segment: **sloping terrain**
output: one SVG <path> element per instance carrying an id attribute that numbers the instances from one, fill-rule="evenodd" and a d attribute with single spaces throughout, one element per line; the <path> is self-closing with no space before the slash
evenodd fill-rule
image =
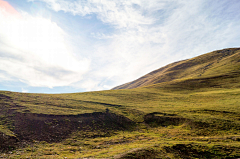
<path id="1" fill-rule="evenodd" d="M 153 88 L 149 87 L 139 89 L 106 91 L 83 93 L 46 95 L 44 94 L 34 94 L 7 92 L 0 92 L 1 98 L 1 138 L 0 136 L 2 154 L 0 154 L 3 158 L 81 158 L 85 157 L 104 158 L 147 158 L 148 155 L 152 158 L 228 158 L 236 158 L 240 156 L 240 88 L 231 89 L 227 88 L 197 88 L 194 90 L 187 90 L 185 89 L 173 91 L 163 88 Z"/>
<path id="2" fill-rule="evenodd" d="M 113 88 L 114 90 L 119 89 L 129 89 L 141 87 L 166 82 L 175 81 L 173 80 L 197 79 L 213 77 L 217 77 L 227 75 L 231 73 L 239 73 L 240 67 L 239 63 L 240 61 L 240 48 L 231 48 L 229 49 L 219 50 L 193 58 L 173 63 L 161 68 L 151 72 L 148 74 L 138 79 L 128 83 Z"/>
<path id="3" fill-rule="evenodd" d="M 0 158 L 121 158 L 240 158 L 240 81 L 239 74 L 240 60 L 239 49 L 227 49 L 228 51 L 224 50 L 202 55 L 202 61 L 198 58 L 189 60 L 195 61 L 188 70 L 184 64 L 172 67 L 176 79 L 133 89 L 126 89 L 66 94 L 35 94 L 0 91 Z M 208 63 L 214 62 L 206 71 L 199 75 L 200 69 Z M 183 76 L 184 73 L 186 78 L 177 78 Z M 185 72 L 177 71 L 178 70 L 185 70 Z M 214 61 L 218 59 L 218 64 Z"/>

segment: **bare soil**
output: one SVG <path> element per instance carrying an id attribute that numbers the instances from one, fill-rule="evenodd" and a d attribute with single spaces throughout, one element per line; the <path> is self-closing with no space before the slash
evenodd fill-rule
<path id="1" fill-rule="evenodd" d="M 20 140 L 32 140 L 52 142 L 59 142 L 66 138 L 73 132 L 78 130 L 85 131 L 93 131 L 95 130 L 108 131 L 109 129 L 114 130 L 120 130 L 127 129 L 129 125 L 132 125 L 133 123 L 131 120 L 123 116 L 118 115 L 111 113 L 94 112 L 96 113 L 83 114 L 77 115 L 50 115 L 42 114 L 24 113 L 26 114 L 20 113 L 16 113 L 14 117 L 14 121 L 15 128 L 14 132 Z"/>

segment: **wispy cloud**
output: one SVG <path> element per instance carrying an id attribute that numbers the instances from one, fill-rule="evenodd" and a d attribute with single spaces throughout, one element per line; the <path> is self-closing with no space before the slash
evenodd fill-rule
<path id="1" fill-rule="evenodd" d="M 147 3 L 142 0 L 135 0 L 131 1 L 127 0 L 116 1 L 106 0 L 96 0 L 82 1 L 78 0 L 74 1 L 58 0 L 41 0 L 48 4 L 50 8 L 56 11 L 60 11 L 69 12 L 75 15 L 85 16 L 87 15 L 96 14 L 97 16 L 102 22 L 110 24 L 120 28 L 134 28 L 139 25 L 143 25 L 152 24 L 156 19 L 151 16 L 147 16 L 162 8 L 161 9 L 165 8 L 166 2 L 159 1 L 154 1 L 151 3 Z M 151 13 L 149 12 L 151 8 Z M 35 0 L 28 0 L 33 1 Z M 146 12 L 146 14 L 143 13 Z"/>

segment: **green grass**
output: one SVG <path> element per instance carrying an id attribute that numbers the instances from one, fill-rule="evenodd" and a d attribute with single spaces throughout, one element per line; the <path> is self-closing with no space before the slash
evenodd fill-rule
<path id="1" fill-rule="evenodd" d="M 17 135 L 13 133 L 15 129 L 12 117 L 17 113 L 26 113 L 60 115 L 74 115 L 97 112 L 106 112 L 107 108 L 112 113 L 125 116 L 135 122 L 134 126 L 128 129 L 103 132 L 94 128 L 85 131 L 81 130 L 74 132 L 60 142 L 56 143 L 51 143 L 35 141 L 29 141 L 25 144 L 19 145 L 13 150 L 0 154 L 0 156 L 12 158 L 81 158 L 85 157 L 106 158 L 130 158 L 142 156 L 150 156 L 158 158 L 213 158 L 240 157 L 240 79 L 238 59 L 239 59 L 239 52 L 222 57 L 222 53 L 229 54 L 226 52 L 217 51 L 202 56 L 184 61 L 178 67 L 192 65 L 184 72 L 178 72 L 175 77 L 182 77 L 168 82 L 163 82 L 156 84 L 138 88 L 125 90 L 114 90 L 65 94 L 35 94 L 0 91 L 0 120 L 0 132 L 8 136 L 12 136 Z M 152 113 L 155 113 L 151 120 L 147 123 L 146 116 Z M 207 71 L 201 69 L 210 63 L 212 63 Z"/>
<path id="2" fill-rule="evenodd" d="M 170 125 L 166 127 L 157 124 L 153 128 L 140 123 L 131 131 L 117 131 L 107 137 L 99 137 L 91 138 L 80 135 L 86 133 L 90 137 L 92 132 L 78 132 L 74 133 L 68 138 L 59 143 L 46 143 L 38 142 L 26 147 L 12 151 L 9 157 L 18 158 L 32 157 L 49 158 L 61 158 L 66 157 L 70 158 L 85 157 L 92 157 L 99 158 L 114 157 L 142 153 L 148 153 L 154 149 L 154 152 L 163 152 L 158 154 L 175 158 L 182 155 L 175 151 L 174 146 L 181 144 L 186 145 L 191 145 L 200 152 L 208 152 L 208 155 L 213 155 L 211 146 L 221 145 L 219 147 L 228 147 L 230 150 L 218 148 L 216 152 L 219 156 L 232 152 L 233 153 L 227 155 L 240 156 L 239 150 L 240 144 L 238 140 L 240 124 L 240 88 L 231 89 L 221 88 L 202 88 L 194 90 L 170 91 L 164 88 L 148 87 L 129 90 L 115 90 L 94 92 L 65 94 L 34 94 L 7 92 L 1 92 L 1 94 L 11 97 L 11 101 L 4 102 L 8 108 L 14 107 L 15 111 L 29 113 L 47 114 L 64 115 L 97 112 L 104 112 L 106 108 L 115 113 L 123 115 L 136 122 L 143 122 L 145 115 L 150 113 L 157 112 L 172 114 L 191 120 L 193 124 L 187 122 L 176 126 Z M 198 125 L 197 123 L 207 123 L 209 126 L 205 128 Z M 0 129 L 3 132 L 9 129 Z M 198 147 L 202 144 L 202 150 Z"/>
<path id="3" fill-rule="evenodd" d="M 9 136 L 15 136 L 13 132 L 8 128 L 6 126 L 0 125 L 0 132 L 1 132 L 6 135 Z"/>

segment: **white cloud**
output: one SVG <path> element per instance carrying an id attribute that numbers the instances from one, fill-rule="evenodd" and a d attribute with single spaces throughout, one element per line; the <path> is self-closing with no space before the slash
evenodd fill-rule
<path id="1" fill-rule="evenodd" d="M 1 43 L 0 50 L 0 70 L 4 70 L 6 75 L 14 77 L 31 86 L 42 86 L 51 88 L 55 86 L 66 86 L 74 82 L 81 80 L 83 74 L 87 72 L 89 68 L 90 62 L 87 58 L 78 59 L 76 58 L 71 51 L 71 47 L 66 40 L 67 36 L 60 27 L 49 19 L 45 19 L 41 17 L 33 17 L 24 12 L 20 13 L 21 17 L 15 15 L 9 14 L 5 8 L 0 8 L 0 39 Z"/>
<path id="2" fill-rule="evenodd" d="M 97 16 L 102 22 L 107 23 L 119 28 L 135 28 L 141 25 L 148 25 L 153 23 L 158 19 L 150 15 L 154 13 L 160 9 L 162 9 L 169 3 L 175 0 L 166 1 L 160 0 L 149 3 L 143 0 L 131 0 L 133 1 L 125 0 L 114 1 L 110 0 L 90 0 L 86 1 L 76 0 L 72 1 L 62 0 L 41 0 L 46 3 L 55 11 L 60 11 L 69 12 L 75 15 L 85 16 L 87 15 L 96 14 Z M 28 0 L 31 1 L 36 1 L 34 0 Z"/>

